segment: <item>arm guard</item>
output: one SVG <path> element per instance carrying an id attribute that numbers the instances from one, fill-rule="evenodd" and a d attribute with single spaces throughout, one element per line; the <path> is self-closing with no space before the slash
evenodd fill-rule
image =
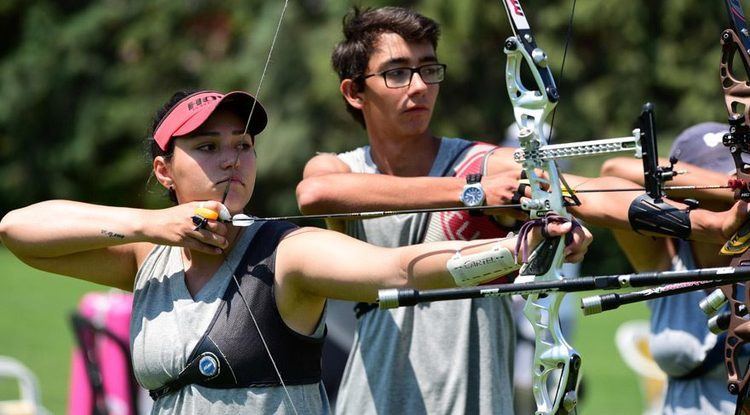
<path id="1" fill-rule="evenodd" d="M 446 265 L 457 286 L 461 287 L 470 286 L 475 286 L 490 281 L 514 271 L 521 267 L 516 262 L 515 256 L 498 241 L 491 249 L 478 253 L 462 256 L 460 251 L 457 251 L 455 255 L 449 259 Z"/>
<path id="2" fill-rule="evenodd" d="M 688 239 L 691 233 L 691 222 L 689 216 L 689 209 L 681 210 L 663 201 L 657 202 L 647 194 L 643 194 L 635 199 L 631 203 L 628 213 L 629 223 L 634 231 L 640 234 L 642 230 L 662 235 L 684 239 Z"/>

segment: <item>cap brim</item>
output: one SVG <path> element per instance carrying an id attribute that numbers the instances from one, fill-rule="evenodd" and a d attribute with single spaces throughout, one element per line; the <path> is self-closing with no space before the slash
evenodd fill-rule
<path id="1" fill-rule="evenodd" d="M 261 104 L 249 93 L 242 91 L 233 91 L 223 95 L 219 100 L 215 99 L 202 105 L 200 109 L 191 113 L 184 109 L 184 102 L 178 103 L 173 110 L 168 113 L 157 129 L 154 138 L 160 147 L 165 150 L 170 140 L 174 137 L 183 136 L 191 133 L 197 129 L 221 106 L 229 106 L 236 111 L 243 121 L 247 123 L 247 132 L 254 137 L 264 130 L 267 124 L 267 113 Z"/>
<path id="2" fill-rule="evenodd" d="M 228 106 L 230 105 L 238 110 L 238 113 L 245 122 L 249 122 L 247 129 L 248 133 L 254 136 L 262 132 L 267 124 L 267 115 L 265 110 L 259 102 L 250 94 L 242 91 L 234 91 L 225 95 L 220 100 L 214 101 L 190 118 L 180 127 L 172 133 L 172 136 L 180 136 L 190 134 L 201 126 L 214 112 L 218 108 L 223 105 Z"/>

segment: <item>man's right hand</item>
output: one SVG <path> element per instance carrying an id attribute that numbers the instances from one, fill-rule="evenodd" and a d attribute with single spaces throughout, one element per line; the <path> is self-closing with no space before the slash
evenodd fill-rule
<path id="1" fill-rule="evenodd" d="M 507 205 L 519 202 L 512 200 L 519 188 L 521 177 L 521 170 L 520 170 L 507 171 L 495 174 L 484 176 L 481 181 L 482 187 L 485 193 L 487 206 L 498 205 Z M 483 211 L 488 215 L 514 218 L 512 219 L 524 220 L 528 219 L 528 214 L 519 208 L 517 209 L 497 209 Z M 528 186 L 522 197 L 529 197 L 528 190 Z"/>

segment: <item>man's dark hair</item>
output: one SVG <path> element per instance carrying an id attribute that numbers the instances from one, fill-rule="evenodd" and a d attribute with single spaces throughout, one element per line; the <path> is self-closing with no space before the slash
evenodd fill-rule
<path id="1" fill-rule="evenodd" d="M 437 22 L 409 9 L 397 7 L 369 8 L 361 10 L 355 6 L 343 19 L 343 29 L 344 39 L 335 48 L 332 55 L 332 65 L 340 80 L 349 79 L 353 80 L 355 88 L 360 92 L 364 87 L 364 74 L 370 57 L 374 50 L 376 40 L 383 33 L 391 32 L 399 35 L 408 42 L 412 43 L 429 42 L 436 50 L 440 32 L 440 28 Z M 359 124 L 365 127 L 364 118 L 360 110 L 353 107 L 346 102 L 347 110 Z"/>

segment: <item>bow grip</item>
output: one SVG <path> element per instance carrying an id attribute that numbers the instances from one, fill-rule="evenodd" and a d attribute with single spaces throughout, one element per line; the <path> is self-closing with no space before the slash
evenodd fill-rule
<path id="1" fill-rule="evenodd" d="M 521 275 L 544 275 L 549 271 L 553 264 L 557 250 L 561 242 L 562 237 L 558 236 L 557 237 L 547 238 L 542 241 L 535 249 L 530 256 L 528 261 L 524 266 L 519 273 Z"/>
<path id="2" fill-rule="evenodd" d="M 737 396 L 737 411 L 743 410 L 750 411 L 750 399 L 748 399 L 750 376 L 750 367 L 746 365 L 742 371 L 740 358 L 742 348 L 750 339 L 748 332 L 748 321 L 745 316 L 746 310 L 746 301 L 750 295 L 750 286 L 744 281 L 719 287 L 729 302 L 729 324 L 727 336 L 725 343 L 724 360 L 727 371 L 727 385 L 730 393 Z M 735 255 L 729 266 L 744 266 L 750 262 L 750 251 L 746 251 L 742 254 Z"/>
<path id="3" fill-rule="evenodd" d="M 750 246 L 750 219 L 744 222 L 740 228 L 723 246 L 720 251 L 720 255 L 739 255 L 745 252 Z"/>

